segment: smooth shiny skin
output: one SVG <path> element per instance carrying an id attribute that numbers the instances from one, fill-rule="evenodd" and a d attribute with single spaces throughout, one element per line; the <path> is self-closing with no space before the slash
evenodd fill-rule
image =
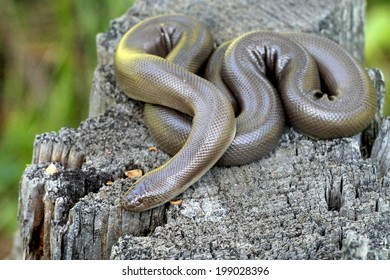
<path id="1" fill-rule="evenodd" d="M 338 45 L 330 40 L 315 35 L 300 33 L 279 33 L 263 31 L 256 31 L 242 35 L 232 42 L 223 44 L 215 51 L 210 59 L 204 76 L 216 85 L 231 101 L 232 92 L 237 100 L 233 103 L 236 113 L 237 133 L 232 143 L 217 164 L 226 166 L 246 164 L 259 159 L 270 152 L 279 140 L 284 126 L 282 108 L 279 103 L 279 98 L 269 80 L 270 76 L 281 97 L 288 121 L 294 128 L 315 139 L 325 139 L 352 136 L 363 130 L 371 121 L 376 111 L 377 101 L 373 86 L 364 68 L 357 63 L 354 58 Z M 145 117 L 151 133 L 162 149 L 173 156 L 183 145 L 191 128 L 191 119 L 180 113 L 162 107 L 152 111 L 148 111 Z"/>
<path id="2" fill-rule="evenodd" d="M 141 23 L 130 30 L 118 46 L 115 61 L 118 85 L 132 98 L 146 102 L 144 116 L 152 134 L 161 148 L 174 156 L 168 163 L 142 177 L 126 194 L 123 205 L 128 210 L 141 211 L 155 207 L 173 198 L 187 188 L 217 162 L 222 165 L 237 165 L 249 163 L 262 157 L 275 147 L 284 129 L 284 114 L 292 126 L 310 137 L 322 139 L 351 136 L 363 130 L 371 121 L 376 111 L 377 102 L 374 89 L 364 69 L 348 53 L 335 43 L 318 36 L 300 33 L 279 33 L 263 31 L 250 32 L 220 46 L 210 58 L 204 75 L 214 86 L 182 69 L 196 73 L 208 55 L 192 56 L 208 40 L 202 25 L 184 16 L 160 16 Z M 170 78 L 172 74 L 185 80 L 187 86 L 194 85 L 188 94 L 193 101 L 195 109 L 184 109 L 187 105 L 187 97 L 182 96 L 182 80 Z M 232 112 L 228 113 L 229 117 L 223 115 L 224 108 L 213 107 L 214 99 L 223 100 L 223 104 L 230 102 L 236 116 L 235 120 L 231 116 Z M 204 138 L 221 126 L 226 128 L 211 140 L 213 147 Z M 237 133 L 232 141 L 232 127 L 237 127 Z M 202 139 L 203 146 L 196 145 L 194 139 Z M 155 57 L 151 59 L 149 54 L 165 57 L 167 61 Z M 225 136 L 222 144 L 218 144 L 220 134 Z M 203 123 L 198 119 L 204 114 Z M 172 66 L 169 61 L 181 66 Z M 216 125 L 209 126 L 210 121 Z"/>
<path id="3" fill-rule="evenodd" d="M 309 34 L 301 33 L 290 33 L 285 35 L 290 39 L 302 45 L 313 57 L 317 64 L 324 90 L 313 95 L 303 96 L 285 94 L 282 98 L 288 118 L 292 125 L 303 133 L 314 138 L 325 139 L 346 137 L 356 135 L 367 127 L 371 122 L 375 115 L 377 108 L 377 96 L 373 84 L 368 75 L 364 67 L 359 63 L 345 50 L 341 46 L 330 40 L 325 38 Z M 305 114 L 300 113 L 301 110 L 305 110 Z"/>
<path id="4" fill-rule="evenodd" d="M 162 166 L 146 174 L 138 180 L 134 184 L 125 195 L 122 204 L 125 209 L 136 212 L 144 211 L 162 204 L 172 199 L 184 191 L 207 172 L 225 152 L 235 135 L 236 127 L 233 108 L 227 98 L 213 84 L 185 69 L 197 69 L 206 61 L 213 49 L 213 41 L 211 35 L 203 24 L 191 18 L 182 16 L 160 16 L 143 21 L 135 26 L 124 35 L 117 48 L 114 61 L 117 85 L 129 96 L 134 99 L 171 108 L 193 117 L 192 124 L 192 129 L 185 144 L 177 154 Z"/>

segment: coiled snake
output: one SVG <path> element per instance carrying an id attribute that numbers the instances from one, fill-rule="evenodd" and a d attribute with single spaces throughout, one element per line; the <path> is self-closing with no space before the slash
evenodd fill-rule
<path id="1" fill-rule="evenodd" d="M 176 197 L 200 178 L 215 164 L 228 165 L 246 164 L 262 157 L 275 147 L 285 127 L 285 117 L 289 124 L 302 133 L 316 139 L 322 139 L 353 136 L 368 126 L 376 111 L 377 101 L 373 86 L 364 69 L 351 55 L 334 42 L 315 35 L 300 33 L 282 33 L 259 31 L 247 33 L 218 47 L 215 51 L 212 36 L 205 25 L 190 17 L 179 15 L 169 15 L 150 18 L 139 23 L 130 29 L 121 40 L 115 54 L 115 69 L 117 84 L 130 98 L 145 102 L 144 116 L 152 135 L 162 149 L 174 156 L 162 166 L 146 174 L 135 182 L 123 198 L 123 206 L 128 210 L 138 212 L 158 206 Z M 207 62 L 203 78 L 197 75 Z"/>

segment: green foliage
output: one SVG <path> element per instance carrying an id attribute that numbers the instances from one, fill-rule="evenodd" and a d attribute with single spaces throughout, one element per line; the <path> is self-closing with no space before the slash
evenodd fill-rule
<path id="1" fill-rule="evenodd" d="M 91 88 L 93 71 L 96 64 L 96 34 L 106 30 L 110 20 L 123 14 L 132 4 L 133 0 L 108 1 L 104 0 L 61 1 L 41 0 L 9 0 L 2 3 L 0 18 L 1 41 L 0 46 L 0 203 L 0 232 L 12 233 L 16 227 L 17 200 L 18 194 L 18 182 L 26 165 L 31 162 L 33 141 L 37 134 L 67 126 L 77 127 L 80 121 L 87 117 L 89 93 Z"/>
<path id="2" fill-rule="evenodd" d="M 366 46 L 365 51 L 367 67 L 379 67 L 384 73 L 385 77 L 388 81 L 390 77 L 390 2 L 387 0 L 376 1 L 371 0 L 368 3 L 366 31 Z M 385 111 L 385 115 L 390 116 L 390 96 L 386 95 Z"/>

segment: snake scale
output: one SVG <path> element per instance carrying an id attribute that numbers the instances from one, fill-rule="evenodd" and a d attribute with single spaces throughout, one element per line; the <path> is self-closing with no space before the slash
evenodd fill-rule
<path id="1" fill-rule="evenodd" d="M 283 132 L 286 122 L 305 135 L 317 139 L 325 139 L 351 136 L 360 132 L 370 124 L 376 112 L 377 100 L 373 86 L 365 70 L 348 52 L 332 41 L 315 35 L 302 33 L 279 33 L 267 31 L 255 31 L 244 34 L 229 42 L 224 43 L 215 50 L 212 36 L 205 25 L 193 18 L 182 15 L 166 15 L 149 18 L 135 25 L 123 36 L 116 50 L 114 62 L 117 84 L 126 95 L 133 99 L 145 102 L 144 115 L 150 131 L 160 148 L 174 156 L 168 162 L 138 179 L 125 194 L 122 201 L 123 207 L 129 211 L 140 212 L 156 207 L 176 197 L 200 178 L 215 164 L 228 166 L 245 164 L 257 160 L 271 151 L 276 145 Z"/>

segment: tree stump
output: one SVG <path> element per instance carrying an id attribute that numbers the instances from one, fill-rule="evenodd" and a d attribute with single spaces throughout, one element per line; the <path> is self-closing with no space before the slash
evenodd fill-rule
<path id="1" fill-rule="evenodd" d="M 131 213 L 121 208 L 118 200 L 135 180 L 125 175 L 127 170 L 140 169 L 145 173 L 163 164 L 170 157 L 158 148 L 148 133 L 142 117 L 143 104 L 129 99 L 116 86 L 113 68 L 113 55 L 118 41 L 131 26 L 148 16 L 170 13 L 181 13 L 194 16 L 208 25 L 218 44 L 251 30 L 262 29 L 282 31 L 305 31 L 325 36 L 341 44 L 357 58 L 363 60 L 365 1 L 339 0 L 324 1 L 286 0 L 249 1 L 140 0 L 123 16 L 112 21 L 107 32 L 97 36 L 99 62 L 95 72 L 90 101 L 90 118 L 81 123 L 77 129 L 63 128 L 58 132 L 44 133 L 36 137 L 32 163 L 25 171 L 20 183 L 19 218 L 24 259 L 390 259 L 390 186 L 388 141 L 389 119 L 384 122 L 371 154 L 371 149 L 383 118 L 380 109 L 373 124 L 362 134 L 353 138 L 316 141 L 287 128 L 276 149 L 261 160 L 241 167 L 214 167 L 202 178 L 178 198 L 180 203 L 172 203 L 141 213 Z M 383 105 L 384 81 L 379 69 L 368 70 L 377 90 L 381 106 Z"/>

